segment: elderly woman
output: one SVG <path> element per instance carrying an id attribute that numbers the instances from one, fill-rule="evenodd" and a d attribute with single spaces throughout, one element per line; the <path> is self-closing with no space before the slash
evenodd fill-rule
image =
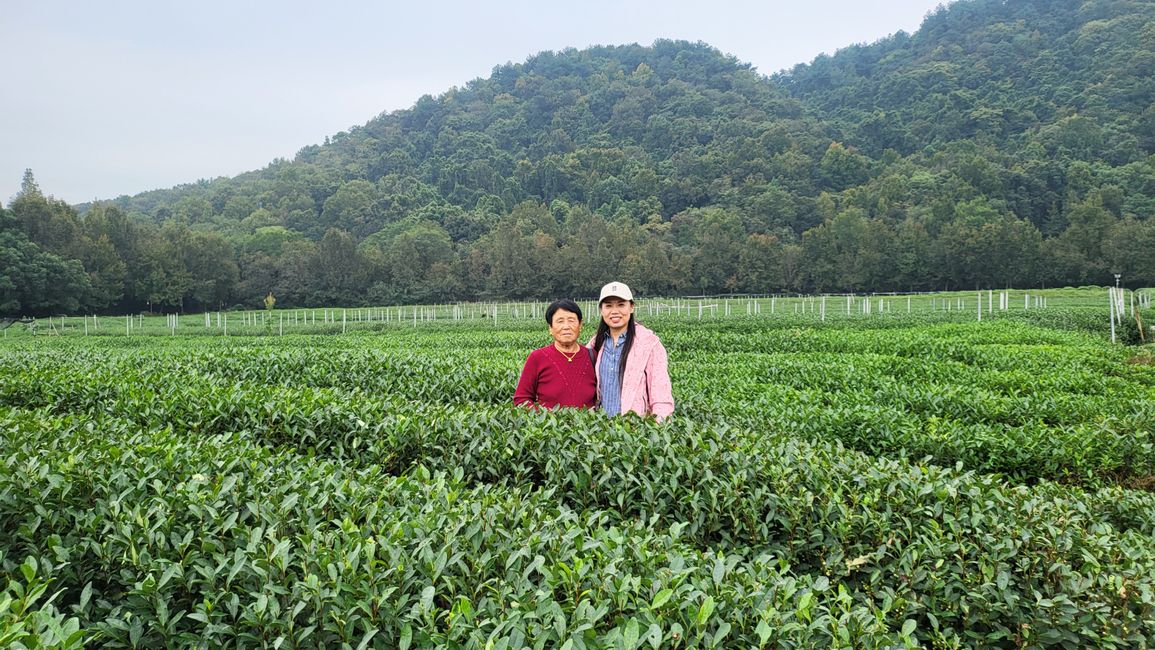
<path id="1" fill-rule="evenodd" d="M 671 381 L 669 377 L 667 353 L 657 336 L 650 330 L 635 322 L 632 290 L 622 282 L 610 282 L 601 289 L 599 300 L 601 320 L 591 346 L 597 357 L 596 366 L 599 397 L 603 410 L 610 415 L 632 412 L 645 416 L 652 415 L 661 421 L 674 411 Z"/>
<path id="2" fill-rule="evenodd" d="M 579 338 L 582 327 L 582 313 L 580 308 L 573 300 L 561 299 L 553 302 L 546 308 L 545 317 L 553 343 L 529 353 L 514 394 L 514 404 L 548 408 L 565 407 L 581 407 L 590 408 L 596 405 L 597 393 L 596 378 L 589 349 L 580 345 Z"/>

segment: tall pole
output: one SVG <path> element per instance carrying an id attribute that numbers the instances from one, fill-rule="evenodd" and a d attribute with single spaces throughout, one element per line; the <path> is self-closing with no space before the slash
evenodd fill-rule
<path id="1" fill-rule="evenodd" d="M 1109 291 L 1110 297 L 1109 304 L 1110 302 L 1110 331 L 1111 341 L 1114 345 L 1116 341 L 1116 303 L 1114 291 Z"/>

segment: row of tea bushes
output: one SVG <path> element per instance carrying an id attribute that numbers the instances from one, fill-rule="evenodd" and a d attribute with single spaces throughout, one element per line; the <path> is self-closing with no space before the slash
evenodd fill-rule
<path id="1" fill-rule="evenodd" d="M 1152 374 L 1144 376 L 1140 369 L 1132 369 L 1120 364 L 1121 359 L 1107 359 L 1102 356 L 1062 349 L 1055 352 L 1026 347 L 1008 348 L 1004 347 L 1009 356 L 1021 359 L 1009 368 L 993 358 L 977 366 L 943 359 L 928 359 L 870 352 L 818 353 L 720 353 L 682 352 L 677 359 L 679 369 L 683 369 L 687 377 L 707 376 L 718 382 L 761 382 L 785 385 L 802 390 L 833 392 L 875 391 L 878 386 L 935 384 L 973 388 L 1011 397 L 1044 396 L 1056 393 L 1086 395 L 1117 395 L 1124 399 L 1150 397 Z"/>
<path id="2" fill-rule="evenodd" d="M 912 646 L 921 638 L 952 647 L 962 641 L 902 617 L 908 606 L 890 597 L 864 598 L 831 578 L 793 575 L 788 564 L 772 555 L 700 551 L 682 542 L 678 526 L 642 521 L 610 523 L 605 513 L 558 508 L 549 491 L 464 486 L 459 476 L 421 471 L 401 477 L 271 450 L 239 434 L 192 437 L 170 429 L 147 431 L 115 418 L 61 418 L 44 412 L 0 409 L 0 541 L 0 552 L 27 552 L 52 558 L 60 605 L 81 621 L 95 643 L 105 647 L 460 647 L 465 648 L 810 647 L 878 648 Z"/>
<path id="3" fill-rule="evenodd" d="M 960 463 L 969 470 L 1001 474 L 1012 481 L 1026 483 L 1052 479 L 1092 487 L 1115 484 L 1145 486 L 1155 474 L 1155 402 L 1141 399 L 1125 400 L 1067 395 L 1036 401 L 1027 398 L 1016 401 L 974 392 L 967 393 L 946 387 L 940 394 L 934 386 L 894 386 L 890 392 L 862 393 L 830 393 L 766 384 L 736 382 L 717 390 L 710 384 L 686 385 L 683 390 L 698 398 L 684 409 L 685 416 L 703 422 L 717 421 L 813 439 L 835 440 L 869 454 L 920 459 L 948 466 Z M 1028 416 L 1032 409 L 1057 416 L 1053 421 Z M 1022 415 L 1008 415 L 1013 409 Z M 989 407 L 989 416 L 980 415 Z"/>
<path id="4" fill-rule="evenodd" d="M 1155 401 L 1146 395 L 1153 390 L 1120 377 L 1106 377 L 1096 382 L 1086 368 L 1065 384 L 1074 390 L 1050 392 L 1027 383 L 1017 396 L 997 387 L 1006 383 L 1005 371 L 984 372 L 965 366 L 950 369 L 958 383 L 931 381 L 930 373 L 916 370 L 914 361 L 878 355 L 850 354 L 851 368 L 835 367 L 813 355 L 740 355 L 722 356 L 720 369 L 700 356 L 680 364 L 678 419 L 726 423 L 751 429 L 839 442 L 869 454 L 930 460 L 938 464 L 1001 474 L 1019 483 L 1055 480 L 1095 487 L 1114 484 L 1145 485 L 1155 474 Z M 227 426 L 268 392 L 279 395 L 284 412 L 268 416 L 275 419 L 327 417 L 328 406 L 313 414 L 313 404 L 343 407 L 406 400 L 471 408 L 506 401 L 498 376 L 514 381 L 508 362 L 479 356 L 466 365 L 455 353 L 391 356 L 373 350 L 333 352 L 327 356 L 343 360 L 335 366 L 320 360 L 326 354 L 299 346 L 271 351 L 243 348 L 206 351 L 167 347 L 143 354 L 114 351 L 98 359 L 93 351 L 31 351 L 7 353 L 5 362 L 16 371 L 0 378 L 0 399 L 15 405 L 51 405 L 65 412 L 115 408 L 107 403 L 130 400 L 118 409 L 128 417 L 144 417 L 173 396 L 188 393 L 174 408 L 192 411 L 178 416 L 188 427 L 204 430 L 208 418 Z M 371 421 L 371 415 L 353 413 L 348 421 Z M 1058 386 L 1058 380 L 1042 379 L 1041 385 Z M 997 389 L 983 388 L 993 380 Z"/>
<path id="5" fill-rule="evenodd" d="M 63 364 L 26 364 L 23 370 L 0 378 L 0 399 L 16 406 L 50 406 L 61 412 L 112 412 L 153 427 L 172 422 L 189 431 L 213 433 L 238 429 L 258 431 L 264 441 L 340 456 L 361 453 L 359 449 L 399 427 L 434 431 L 459 414 L 482 421 L 494 414 L 501 418 L 491 429 L 524 425 L 505 408 L 478 407 L 462 410 L 450 404 L 429 403 L 428 408 L 418 409 L 406 401 L 342 391 L 223 382 L 171 373 L 169 364 L 150 365 L 128 357 L 104 367 L 77 362 L 75 369 Z M 845 405 L 818 394 L 766 389 L 757 399 L 744 401 L 726 392 L 717 397 L 718 422 L 740 422 L 757 430 L 814 438 L 829 437 L 864 450 L 908 449 L 917 458 L 926 455 L 951 459 L 948 465 L 961 460 L 958 449 L 971 453 L 964 466 L 982 469 L 1013 469 L 1019 464 L 1039 478 L 1064 479 L 1072 471 L 1113 471 L 1123 479 L 1129 475 L 1116 469 L 1125 465 L 1150 475 L 1150 443 L 1145 435 L 1120 436 L 1104 430 L 1088 436 L 1080 426 L 1057 431 L 1045 427 L 1001 428 L 961 424 L 947 419 L 929 418 L 921 421 L 896 408 L 855 403 L 854 396 L 845 396 Z M 709 410 L 694 420 L 710 421 Z M 249 364 L 260 365 L 262 360 L 249 357 Z"/>
<path id="6" fill-rule="evenodd" d="M 881 329 L 850 323 L 828 326 L 809 324 L 790 327 L 768 327 L 756 320 L 738 320 L 705 328 L 679 323 L 661 323 L 662 327 L 656 330 L 668 348 L 720 353 L 844 353 L 867 352 L 932 360 L 945 359 L 963 362 L 985 360 L 984 347 L 998 345 L 1041 346 L 1071 349 L 1106 349 L 1101 337 L 1079 332 L 1064 331 L 1014 322 L 979 323 L 953 322 L 925 323 L 918 319 L 896 321 L 889 327 Z"/>
<path id="7" fill-rule="evenodd" d="M 1010 400 L 1040 400 L 1057 395 L 1108 396 L 1122 400 L 1151 399 L 1154 374 L 1127 369 L 1099 354 L 1028 351 L 1009 370 L 993 358 L 976 367 L 955 361 L 848 351 L 833 357 L 826 353 L 708 353 L 687 349 L 676 349 L 674 371 L 680 380 L 720 383 L 759 381 L 784 384 L 806 390 L 868 392 L 894 390 L 894 385 L 931 385 L 937 390 L 962 386 Z M 273 347 L 238 346 L 216 349 L 185 349 L 177 356 L 166 350 L 144 354 L 151 364 L 165 366 L 170 373 L 212 376 L 223 381 L 247 381 L 298 386 L 342 388 L 357 387 L 364 391 L 437 401 L 502 403 L 510 401 L 510 385 L 515 383 L 525 353 L 469 347 L 451 338 L 440 344 L 449 349 L 412 351 L 371 347 L 370 341 L 355 349 L 312 348 L 295 343 Z M 1107 373 L 1117 367 L 1131 372 L 1122 378 Z M 263 361 L 259 365 L 250 362 L 254 354 Z M 1037 360 L 1044 356 L 1050 359 L 1045 365 Z"/>
<path id="8" fill-rule="evenodd" d="M 271 384 L 293 387 L 334 388 L 425 401 L 461 403 L 509 403 L 520 369 L 474 354 L 465 359 L 446 354 L 435 355 L 395 351 L 383 352 L 364 347 L 355 351 L 313 349 L 297 338 L 291 348 L 224 347 L 218 350 L 205 350 L 193 347 L 198 341 L 185 340 L 186 347 L 165 346 L 159 349 L 98 351 L 94 348 L 85 349 L 8 351 L 3 356 L 4 366 L 49 372 L 55 369 L 91 372 L 95 381 L 124 379 L 128 381 L 145 380 L 202 381 L 224 385 L 238 383 Z"/>
<path id="9" fill-rule="evenodd" d="M 762 322 L 744 320 L 705 330 L 674 321 L 662 335 L 667 342 L 679 390 L 684 382 L 720 384 L 756 381 L 789 385 L 800 389 L 859 393 L 890 392 L 894 385 L 933 385 L 936 391 L 966 387 L 951 408 L 965 414 L 968 387 L 1013 401 L 1069 395 L 1151 399 L 1155 394 L 1155 370 L 1122 364 L 1123 353 L 1088 337 L 1013 324 L 942 324 L 921 329 L 858 330 L 838 329 L 758 329 Z M 248 381 L 299 386 L 359 388 L 365 392 L 435 401 L 502 403 L 509 400 L 513 383 L 528 351 L 549 339 L 540 331 L 473 331 L 452 328 L 417 332 L 391 332 L 377 336 L 223 340 L 203 339 L 101 339 L 97 345 L 76 338 L 63 345 L 30 345 L 29 356 L 10 360 L 15 364 L 52 363 L 51 356 L 64 352 L 93 355 L 131 351 L 145 362 L 177 374 L 193 373 L 228 381 Z M 1040 413 L 1019 413 L 1012 408 L 1009 417 L 1039 419 Z"/>

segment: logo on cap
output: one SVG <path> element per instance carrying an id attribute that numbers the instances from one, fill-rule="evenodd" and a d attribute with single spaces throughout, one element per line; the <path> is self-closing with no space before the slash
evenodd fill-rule
<path id="1" fill-rule="evenodd" d="M 599 302 L 611 297 L 617 297 L 629 301 L 633 300 L 632 292 L 628 286 L 620 282 L 612 282 L 603 286 L 600 293 Z"/>

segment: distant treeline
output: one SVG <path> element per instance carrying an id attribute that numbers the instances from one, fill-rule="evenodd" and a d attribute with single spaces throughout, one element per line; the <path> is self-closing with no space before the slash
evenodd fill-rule
<path id="1" fill-rule="evenodd" d="M 918 290 L 1113 284 L 1115 272 L 1130 286 L 1155 286 L 1155 5 L 1150 2 L 962 0 L 930 14 L 918 32 L 846 49 L 769 78 L 701 43 L 673 42 L 549 52 L 495 68 L 492 75 L 372 120 L 258 171 L 74 208 L 45 196 L 28 173 L 21 192 L 0 216 L 0 312 L 28 314 L 258 306 L 270 290 L 284 307 L 588 296 L 609 277 L 623 278 L 644 295 L 733 292 Z"/>

